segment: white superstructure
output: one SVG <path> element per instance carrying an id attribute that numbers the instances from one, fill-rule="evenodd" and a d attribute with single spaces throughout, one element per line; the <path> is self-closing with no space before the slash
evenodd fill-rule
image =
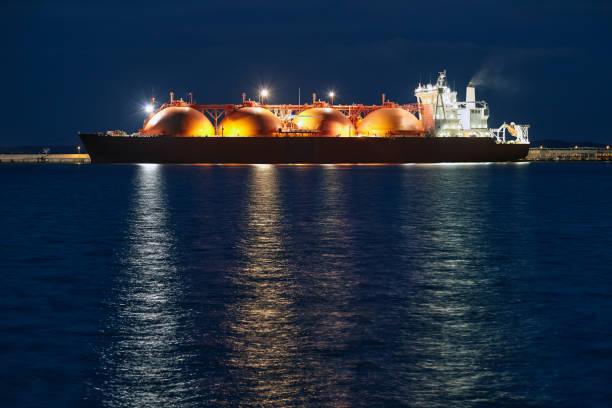
<path id="1" fill-rule="evenodd" d="M 529 143 L 528 136 L 529 125 L 518 125 L 513 122 L 509 124 L 505 123 L 497 129 L 492 129 L 488 127 L 489 110 L 488 105 L 485 101 L 476 101 L 475 85 L 471 81 L 466 88 L 466 102 L 457 101 L 457 92 L 450 89 L 446 83 L 446 70 L 439 74 L 436 84 L 419 85 L 415 91 L 415 95 L 421 107 L 420 119 L 422 120 L 426 130 L 431 134 L 437 137 L 494 137 L 499 143 Z M 515 140 L 506 140 L 506 129 L 513 136 Z"/>

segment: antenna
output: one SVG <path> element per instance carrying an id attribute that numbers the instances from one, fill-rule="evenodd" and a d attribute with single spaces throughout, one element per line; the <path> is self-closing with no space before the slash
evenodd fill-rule
<path id="1" fill-rule="evenodd" d="M 298 105 L 301 105 L 301 88 L 298 88 Z"/>

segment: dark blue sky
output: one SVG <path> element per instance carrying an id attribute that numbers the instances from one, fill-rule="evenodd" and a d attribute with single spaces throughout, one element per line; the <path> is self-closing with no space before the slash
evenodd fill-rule
<path id="1" fill-rule="evenodd" d="M 243 91 L 254 99 L 260 83 L 270 87 L 272 103 L 296 103 L 300 86 L 304 102 L 312 92 L 323 94 L 334 87 L 338 103 L 379 103 L 382 91 L 393 101 L 404 103 L 414 102 L 413 90 L 419 81 L 435 80 L 437 70 L 447 69 L 450 85 L 455 84 L 462 99 L 466 83 L 477 73 L 486 81 L 477 90 L 477 99 L 486 99 L 491 105 L 490 127 L 497 126 L 504 120 L 532 124 L 531 139 L 559 138 L 567 140 L 611 142 L 609 127 L 612 20 L 612 3 L 601 1 L 452 1 L 418 2 L 396 1 L 260 2 L 250 1 L 138 2 L 30 2 L 4 1 L 0 15 L 3 45 L 3 96 L 1 100 L 4 123 L 0 145 L 78 144 L 77 131 L 99 131 L 113 129 L 138 130 L 144 117 L 141 107 L 154 91 L 159 100 L 167 100 L 169 91 L 186 98 L 191 89 L 199 103 L 239 103 Z"/>

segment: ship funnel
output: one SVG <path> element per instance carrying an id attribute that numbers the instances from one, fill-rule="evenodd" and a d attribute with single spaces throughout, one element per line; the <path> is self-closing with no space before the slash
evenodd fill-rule
<path id="1" fill-rule="evenodd" d="M 475 95 L 475 85 L 470 81 L 466 89 L 466 106 L 471 109 L 476 107 L 475 106 L 475 100 L 476 102 Z"/>

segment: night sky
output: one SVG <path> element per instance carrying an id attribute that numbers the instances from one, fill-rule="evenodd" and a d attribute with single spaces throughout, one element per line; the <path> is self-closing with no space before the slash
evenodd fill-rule
<path id="1" fill-rule="evenodd" d="M 382 91 L 396 103 L 415 103 L 413 92 L 419 81 L 435 81 L 439 70 L 448 69 L 449 86 L 455 86 L 463 100 L 467 81 L 477 77 L 476 99 L 489 101 L 491 108 L 490 128 L 506 121 L 531 124 L 530 139 L 612 142 L 610 122 L 612 3 L 603 1 L 401 1 L 257 2 L 253 1 L 141 2 L 4 2 L 0 16 L 3 48 L 1 109 L 3 121 L 0 146 L 78 144 L 77 131 L 137 130 L 145 117 L 142 107 L 154 92 L 159 101 L 166 101 L 170 90 L 186 99 L 192 90 L 198 103 L 240 103 L 242 91 L 255 100 L 260 84 L 270 88 L 270 103 L 297 103 L 299 87 L 303 102 L 311 99 L 312 91 L 322 96 L 334 88 L 337 103 L 380 103 Z"/>

